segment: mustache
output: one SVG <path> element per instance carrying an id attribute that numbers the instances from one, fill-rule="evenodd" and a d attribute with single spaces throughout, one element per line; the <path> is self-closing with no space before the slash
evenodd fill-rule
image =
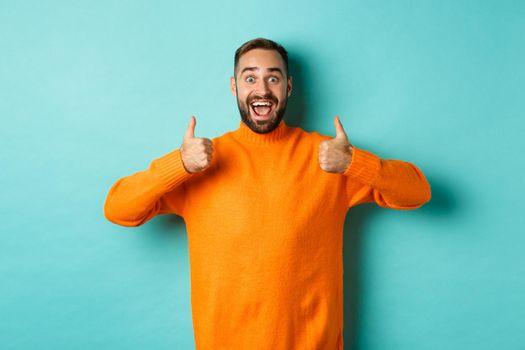
<path id="1" fill-rule="evenodd" d="M 277 99 L 271 94 L 266 94 L 268 95 L 258 96 L 254 96 L 247 101 L 248 103 L 249 104 L 255 100 L 269 100 L 273 102 L 273 103 L 277 103 Z"/>

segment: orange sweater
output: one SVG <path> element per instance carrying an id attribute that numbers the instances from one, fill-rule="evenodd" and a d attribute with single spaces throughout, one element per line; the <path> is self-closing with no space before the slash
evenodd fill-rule
<path id="1" fill-rule="evenodd" d="M 192 316 L 196 348 L 200 350 L 244 349 L 257 350 L 343 350 L 343 261 L 342 257 L 343 225 L 348 208 L 362 203 L 375 202 L 381 207 L 397 209 L 416 209 L 431 199 L 430 187 L 422 172 L 413 164 L 398 160 L 385 160 L 367 151 L 355 147 L 351 163 L 344 174 L 327 173 L 320 168 L 317 155 L 319 142 L 331 137 L 287 125 L 283 122 L 269 134 L 255 134 L 242 121 L 239 128 L 213 139 L 214 153 L 210 167 L 200 173 L 188 173 L 183 166 L 179 148 L 152 161 L 148 169 L 120 179 L 110 188 L 104 207 L 105 216 L 111 222 L 125 226 L 139 226 L 158 214 L 177 214 L 184 219 L 187 229 L 190 265 Z"/>

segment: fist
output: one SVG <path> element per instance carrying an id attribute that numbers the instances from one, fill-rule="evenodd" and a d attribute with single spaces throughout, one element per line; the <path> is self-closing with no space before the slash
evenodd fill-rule
<path id="1" fill-rule="evenodd" d="M 183 139 L 183 142 L 180 148 L 184 167 L 189 173 L 201 172 L 210 166 L 213 154 L 213 144 L 211 140 L 207 138 L 199 138 L 194 135 L 196 120 L 193 115 L 189 124 Z"/>
<path id="2" fill-rule="evenodd" d="M 322 170 L 331 173 L 342 173 L 346 170 L 350 163 L 352 158 L 352 151 L 353 147 L 349 141 L 338 116 L 335 116 L 334 123 L 336 131 L 336 137 L 332 139 L 320 142 L 318 153 L 319 164 Z"/>

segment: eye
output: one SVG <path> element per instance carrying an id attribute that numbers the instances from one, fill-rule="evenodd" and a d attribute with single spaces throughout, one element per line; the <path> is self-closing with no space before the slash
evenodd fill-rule
<path id="1" fill-rule="evenodd" d="M 270 77 L 270 80 L 274 79 L 273 80 L 273 82 L 277 83 L 279 80 L 278 78 L 274 76 L 275 77 Z"/>
<path id="2" fill-rule="evenodd" d="M 248 76 L 245 80 L 248 82 L 251 82 L 255 79 L 251 76 Z M 249 80 L 252 79 L 252 81 Z"/>

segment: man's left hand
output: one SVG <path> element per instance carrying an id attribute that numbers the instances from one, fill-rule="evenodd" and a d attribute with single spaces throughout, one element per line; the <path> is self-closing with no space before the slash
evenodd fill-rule
<path id="1" fill-rule="evenodd" d="M 332 139 L 320 142 L 318 153 L 319 164 L 322 170 L 332 173 L 343 173 L 349 165 L 352 159 L 353 147 L 349 141 L 338 116 L 334 117 L 334 123 L 336 131 L 336 137 Z"/>

